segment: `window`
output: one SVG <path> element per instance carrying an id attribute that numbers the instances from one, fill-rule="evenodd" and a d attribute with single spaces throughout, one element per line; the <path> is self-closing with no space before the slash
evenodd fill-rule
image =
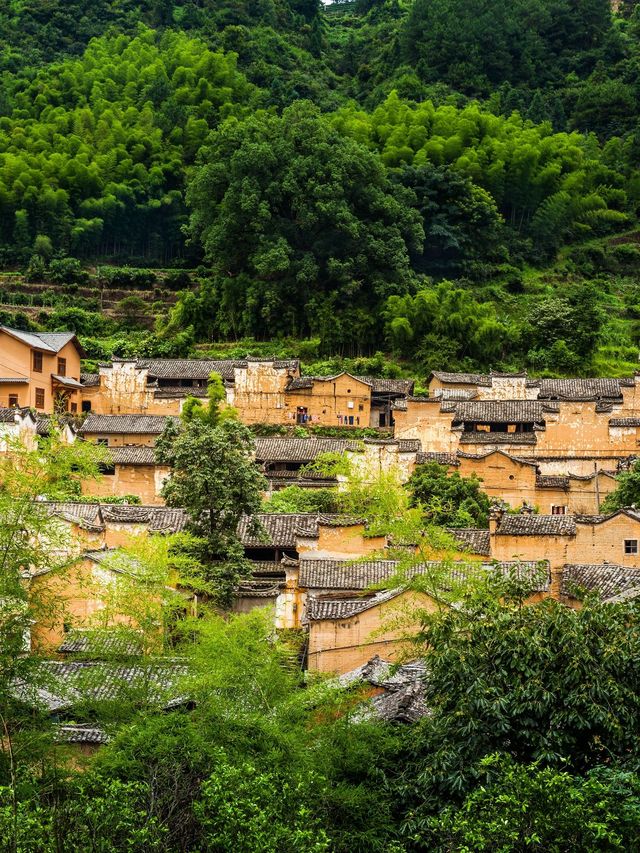
<path id="1" fill-rule="evenodd" d="M 44 389 L 40 388 L 35 388 L 35 408 L 43 409 L 45 405 L 45 393 Z"/>
<path id="2" fill-rule="evenodd" d="M 101 438 L 97 438 L 96 443 L 97 445 L 104 446 L 108 446 L 108 438 L 106 437 L 99 437 Z"/>
<path id="3" fill-rule="evenodd" d="M 66 359 L 59 357 L 57 362 L 58 366 L 57 373 L 61 376 L 66 376 Z"/>
<path id="4" fill-rule="evenodd" d="M 18 405 L 18 395 L 14 394 L 10 394 L 8 398 L 8 405 L 10 408 L 13 407 L 17 407 Z"/>
<path id="5" fill-rule="evenodd" d="M 73 401 L 70 405 L 70 409 L 71 413 L 77 413 L 77 403 L 73 403 Z"/>
<path id="6" fill-rule="evenodd" d="M 99 471 L 102 475 L 109 476 L 115 476 L 115 466 L 111 464 L 105 463 L 99 463 Z"/>
<path id="7" fill-rule="evenodd" d="M 566 514 L 567 507 L 563 505 L 551 505 L 551 515 L 562 515 Z"/>
<path id="8" fill-rule="evenodd" d="M 43 367 L 43 357 L 42 353 L 37 351 L 33 351 L 33 372 L 42 373 Z"/>
<path id="9" fill-rule="evenodd" d="M 630 540 L 624 540 L 624 551 L 625 555 L 638 555 L 638 539 L 634 539 Z"/>
<path id="10" fill-rule="evenodd" d="M 91 401 L 89 400 L 83 400 L 81 406 L 82 404 L 82 412 L 91 412 Z"/>

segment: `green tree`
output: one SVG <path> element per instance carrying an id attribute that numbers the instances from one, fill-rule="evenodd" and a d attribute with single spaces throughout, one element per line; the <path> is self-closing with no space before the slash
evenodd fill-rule
<path id="1" fill-rule="evenodd" d="M 618 475 L 616 488 L 609 494 L 606 497 L 602 504 L 601 511 L 605 513 L 613 512 L 626 507 L 637 507 L 640 503 L 640 460 L 634 462 L 628 470 L 623 472 Z"/>
<path id="2" fill-rule="evenodd" d="M 458 472 L 448 473 L 447 468 L 434 461 L 418 466 L 407 483 L 407 487 L 411 494 L 411 505 L 420 507 L 424 514 L 433 524 L 451 527 L 488 527 L 490 501 L 488 497 L 481 489 L 481 480 L 474 475 L 468 478 L 462 477 Z"/>
<path id="3" fill-rule="evenodd" d="M 461 806 L 447 807 L 430 824 L 433 850 L 437 852 L 466 850 L 475 851 L 495 850 L 508 851 L 552 851 L 559 853 L 602 851 L 637 851 L 640 828 L 640 779 L 636 773 L 609 767 L 596 768 L 582 778 L 565 771 L 533 765 L 520 765 L 496 754 L 481 762 L 486 777 L 465 799 Z"/>
<path id="4" fill-rule="evenodd" d="M 231 602 L 239 576 L 246 573 L 249 567 L 236 534 L 238 524 L 243 515 L 253 516 L 261 507 L 261 494 L 266 487 L 266 482 L 258 470 L 252 458 L 253 438 L 248 428 L 233 419 L 226 419 L 216 426 L 204 419 L 195 416 L 177 428 L 169 423 L 156 443 L 156 457 L 159 463 L 170 466 L 170 473 L 161 490 L 168 506 L 184 507 L 189 515 L 193 532 L 199 537 L 208 579 L 217 585 L 217 598 L 220 604 L 227 605 Z"/>
<path id="5" fill-rule="evenodd" d="M 240 330 L 256 335 L 316 331 L 321 317 L 335 326 L 336 314 L 350 306 L 372 312 L 386 294 L 405 291 L 409 282 L 408 249 L 423 237 L 418 215 L 412 208 L 413 193 L 391 183 L 378 157 L 353 140 L 345 139 L 312 104 L 301 102 L 286 109 L 280 117 L 261 112 L 242 122 L 228 121 L 211 139 L 201 155 L 186 196 L 191 209 L 190 234 L 201 242 L 216 271 L 221 303 L 228 314 L 243 309 Z M 342 328 L 347 343 L 358 339 L 357 322 L 352 329 Z M 371 342 L 372 327 L 366 334 Z"/>

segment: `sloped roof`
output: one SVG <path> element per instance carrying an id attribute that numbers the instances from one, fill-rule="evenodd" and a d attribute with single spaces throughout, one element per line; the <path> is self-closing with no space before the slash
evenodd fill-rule
<path id="1" fill-rule="evenodd" d="M 508 536 L 576 536 L 576 518 L 572 515 L 546 515 L 524 514 L 506 514 L 502 518 L 497 530 L 497 535 Z"/>
<path id="2" fill-rule="evenodd" d="M 573 595 L 577 588 L 598 592 L 603 599 L 608 599 L 628 590 L 640 587 L 640 569 L 635 569 L 615 564 L 564 564 L 561 590 L 563 595 Z"/>
<path id="3" fill-rule="evenodd" d="M 372 596 L 365 605 L 365 599 L 353 593 L 370 588 L 394 578 L 400 571 L 400 565 L 397 561 L 383 560 L 359 561 L 333 560 L 299 560 L 299 586 L 311 590 L 349 590 L 351 594 L 341 598 L 310 597 L 307 604 L 316 619 L 347 618 L 387 600 L 386 598 L 376 599 Z M 547 591 L 551 582 L 548 561 L 505 561 L 477 564 L 458 562 L 446 565 L 439 561 L 426 561 L 401 572 L 404 578 L 412 578 L 434 572 L 434 582 L 443 588 L 469 580 L 487 577 L 496 572 L 506 578 L 511 578 L 530 584 L 533 591 Z M 311 605 L 311 601 L 320 601 L 318 605 Z M 396 596 L 399 589 L 392 590 Z"/>
<path id="4" fill-rule="evenodd" d="M 79 429 L 79 434 L 94 434 L 98 433 L 109 434 L 161 434 L 166 424 L 170 420 L 177 424 L 180 423 L 180 418 L 175 416 L 145 415 L 132 414 L 124 415 L 108 415 L 90 414 Z"/>
<path id="5" fill-rule="evenodd" d="M 517 445 L 533 445 L 537 443 L 537 436 L 535 432 L 508 433 L 504 432 L 465 431 L 460 435 L 459 444 L 466 444 Z"/>
<path id="6" fill-rule="evenodd" d="M 80 381 L 84 387 L 89 387 L 98 386 L 100 383 L 100 375 L 96 373 L 80 373 Z"/>
<path id="7" fill-rule="evenodd" d="M 491 377 L 486 374 L 433 371 L 430 375 L 430 379 L 434 377 L 444 384 L 466 384 L 486 386 L 491 386 Z"/>
<path id="8" fill-rule="evenodd" d="M 163 379 L 177 379 L 208 380 L 211 373 L 216 372 L 226 381 L 233 382 L 235 368 L 246 368 L 247 364 L 246 360 L 179 359 L 143 359 L 136 362 L 136 369 L 147 369 L 149 377 Z"/>
<path id="9" fill-rule="evenodd" d="M 78 744 L 101 745 L 109 742 L 111 737 L 101 728 L 92 724 L 66 724 L 57 727 L 55 739 L 59 742 L 73 744 Z"/>
<path id="10" fill-rule="evenodd" d="M 336 681 L 339 686 L 348 688 L 360 684 L 368 684 L 383 689 L 382 693 L 371 698 L 356 708 L 354 714 L 356 720 L 376 718 L 389 722 L 408 723 L 416 722 L 428 713 L 424 692 L 424 682 L 428 674 L 424 661 L 414 661 L 398 666 L 375 656 L 362 666 L 338 677 Z"/>
<path id="11" fill-rule="evenodd" d="M 455 539 L 466 549 L 475 554 L 483 556 L 490 556 L 490 535 L 489 530 L 472 528 L 448 528 L 447 532 Z"/>
<path id="12" fill-rule="evenodd" d="M 155 466 L 155 451 L 153 447 L 137 446 L 127 446 L 121 447 L 108 448 L 114 464 L 119 465 L 134 465 Z"/>
<path id="13" fill-rule="evenodd" d="M 460 464 L 456 454 L 452 453 L 438 452 L 418 452 L 416 456 L 416 464 L 425 464 L 429 462 L 436 462 L 439 464 L 449 466 L 457 466 Z"/>
<path id="14" fill-rule="evenodd" d="M 389 560 L 351 561 L 339 560 L 314 560 L 302 559 L 299 564 L 299 586 L 311 589 L 364 589 L 393 577 L 398 571 L 399 561 Z"/>
<path id="15" fill-rule="evenodd" d="M 569 475 L 536 475 L 536 486 L 545 489 L 561 489 L 565 490 L 569 488 L 570 483 L 570 479 Z"/>
<path id="16" fill-rule="evenodd" d="M 173 660 L 153 660 L 146 663 L 123 664 L 109 662 L 45 660 L 38 664 L 43 681 L 47 686 L 34 690 L 28 685 L 18 682 L 14 684 L 12 690 L 16 698 L 33 705 L 43 705 L 49 712 L 64 711 L 87 699 L 98 700 L 112 700 L 133 695 L 132 691 L 140 692 L 140 697 L 150 704 L 166 708 L 187 700 L 177 692 L 179 683 L 189 673 L 186 664 Z"/>
<path id="17" fill-rule="evenodd" d="M 609 419 L 609 426 L 614 427 L 635 427 L 640 426 L 640 418 L 636 417 L 624 417 L 622 418 L 613 418 Z"/>
<path id="18" fill-rule="evenodd" d="M 84 351 L 80 345 L 75 333 L 71 332 L 59 333 L 50 333 L 28 332 L 11 328 L 7 326 L 0 326 L 0 330 L 21 341 L 30 347 L 52 353 L 58 353 L 68 342 L 73 342 L 79 353 L 83 356 L 85 355 Z"/>
<path id="19" fill-rule="evenodd" d="M 401 589 L 383 591 L 354 598 L 334 599 L 310 598 L 307 603 L 306 614 L 306 620 L 310 622 L 316 621 L 348 619 L 385 602 L 392 600 L 402 593 Z"/>
<path id="20" fill-rule="evenodd" d="M 29 408 L 5 407 L 0 409 L 0 423 L 14 424 L 26 416 L 31 417 L 35 424 L 37 422 L 37 418 L 33 416 Z"/>
<path id="21" fill-rule="evenodd" d="M 88 655 L 94 658 L 106 656 L 140 656 L 143 650 L 142 638 L 131 631 L 123 632 L 115 630 L 111 632 L 74 630 L 69 633 L 57 651 L 64 654 L 79 654 Z"/>
<path id="22" fill-rule="evenodd" d="M 365 376 L 355 376 L 355 378 L 370 385 L 373 393 L 382 393 L 395 394 L 407 396 L 413 393 L 415 383 L 413 380 L 380 378 Z"/>
<path id="23" fill-rule="evenodd" d="M 545 411 L 558 411 L 554 405 L 534 400 L 472 400 L 454 403 L 442 403 L 442 411 L 451 411 L 455 412 L 454 421 L 484 423 L 533 423 L 543 421 Z"/>
<path id="24" fill-rule="evenodd" d="M 577 400 L 585 400 L 601 398 L 618 399 L 622 396 L 620 379 L 601 378 L 543 379 L 536 380 L 539 388 L 538 399 Z"/>
<path id="25" fill-rule="evenodd" d="M 311 523 L 317 524 L 317 515 L 306 513 L 260 513 L 253 517 L 261 526 L 264 532 L 262 536 L 251 532 L 251 519 L 246 516 L 241 519 L 237 530 L 240 540 L 245 547 L 274 547 L 294 549 L 296 545 L 296 535 L 298 527 Z"/>
<path id="26" fill-rule="evenodd" d="M 255 456 L 257 461 L 277 461 L 310 462 L 314 460 L 323 453 L 343 453 L 348 450 L 357 451 L 362 448 L 362 442 L 355 440 L 328 438 L 300 438 L 277 437 L 273 438 L 255 438 Z"/>

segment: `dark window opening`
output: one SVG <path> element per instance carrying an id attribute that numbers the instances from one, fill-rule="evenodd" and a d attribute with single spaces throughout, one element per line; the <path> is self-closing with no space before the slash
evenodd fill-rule
<path id="1" fill-rule="evenodd" d="M 40 388 L 35 388 L 35 408 L 43 409 L 45 405 L 45 393 L 44 389 Z"/>
<path id="2" fill-rule="evenodd" d="M 631 540 L 624 540 L 624 551 L 625 555 L 638 555 L 638 540 L 635 539 Z"/>
<path id="3" fill-rule="evenodd" d="M 66 359 L 59 357 L 57 362 L 58 366 L 57 373 L 61 376 L 66 376 Z"/>
<path id="4" fill-rule="evenodd" d="M 33 353 L 33 371 L 41 373 L 43 369 L 43 353 L 35 351 Z"/>
<path id="5" fill-rule="evenodd" d="M 82 408 L 81 409 L 84 414 L 85 413 L 91 412 L 92 409 L 91 402 L 92 401 L 86 400 L 81 403 Z"/>
<path id="6" fill-rule="evenodd" d="M 10 408 L 13 407 L 17 407 L 18 405 L 18 395 L 12 394 L 10 394 L 8 400 L 8 404 Z"/>

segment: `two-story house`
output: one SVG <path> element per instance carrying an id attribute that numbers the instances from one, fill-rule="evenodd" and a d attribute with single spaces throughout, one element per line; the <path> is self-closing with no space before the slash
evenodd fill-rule
<path id="1" fill-rule="evenodd" d="M 45 333 L 27 332 L 0 325 L 0 408 L 29 407 L 45 413 L 79 412 L 81 408 L 80 392 L 82 387 L 80 380 L 80 359 L 85 355 L 74 333 Z"/>

